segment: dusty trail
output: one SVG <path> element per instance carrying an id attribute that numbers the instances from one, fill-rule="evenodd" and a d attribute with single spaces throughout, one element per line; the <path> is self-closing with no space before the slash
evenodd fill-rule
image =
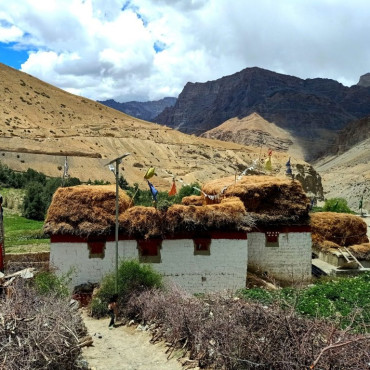
<path id="1" fill-rule="evenodd" d="M 166 348 L 163 343 L 153 345 L 149 341 L 151 337 L 149 333 L 141 331 L 135 330 L 136 326 L 131 327 L 123 326 L 119 326 L 110 330 L 108 328 L 109 319 L 105 318 L 97 320 L 90 317 L 84 312 L 82 316 L 89 333 L 92 337 L 94 341 L 93 346 L 83 348 L 83 356 L 89 364 L 90 368 L 96 370 L 174 370 L 183 369 L 180 363 L 174 358 L 167 359 L 165 352 Z"/>

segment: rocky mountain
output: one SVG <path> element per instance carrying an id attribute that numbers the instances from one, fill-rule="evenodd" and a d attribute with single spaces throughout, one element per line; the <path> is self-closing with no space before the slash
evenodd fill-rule
<path id="1" fill-rule="evenodd" d="M 202 137 L 217 139 L 225 141 L 229 141 L 245 145 L 257 146 L 261 146 L 269 148 L 275 151 L 287 152 L 288 150 L 293 144 L 290 133 L 285 130 L 280 128 L 273 123 L 269 122 L 256 113 L 252 113 L 251 115 L 241 118 L 231 118 L 220 125 L 200 135 Z"/>
<path id="2" fill-rule="evenodd" d="M 217 80 L 204 83 L 187 83 L 174 106 L 166 108 L 154 121 L 185 132 L 199 135 L 218 126 L 231 118 L 237 117 L 241 119 L 253 113 L 257 113 L 266 120 L 287 131 L 302 148 L 306 159 L 312 159 L 322 153 L 324 146 L 334 138 L 336 132 L 343 129 L 349 122 L 370 114 L 370 88 L 361 86 L 346 87 L 334 80 L 318 78 L 304 80 L 296 77 L 285 75 L 255 67 L 245 69 L 237 73 Z"/>
<path id="3" fill-rule="evenodd" d="M 151 121 L 162 112 L 165 108 L 174 106 L 177 99 L 173 97 L 166 97 L 156 101 L 151 101 L 143 102 L 133 101 L 122 103 L 116 102 L 115 100 L 111 99 L 103 101 L 97 101 L 100 103 L 134 117 L 147 121 Z"/>
<path id="4" fill-rule="evenodd" d="M 360 78 L 359 82 L 356 84 L 359 86 L 366 87 L 370 87 L 370 73 L 365 73 L 367 74 L 362 75 Z"/>
<path id="5" fill-rule="evenodd" d="M 0 64 L 0 162 L 18 171 L 25 171 L 29 168 L 44 172 L 47 176 L 61 176 L 66 155 L 68 157 L 69 175 L 78 177 L 83 181 L 90 179 L 114 182 L 114 177 L 107 166 L 107 162 L 126 152 L 132 153 L 122 161 L 120 171 L 130 184 L 137 183 L 143 188 L 148 187 L 143 177 L 149 167 L 155 167 L 157 175 L 152 178 L 154 185 L 161 190 L 169 190 L 174 176 L 185 183 L 196 181 L 202 182 L 240 172 L 259 158 L 260 148 L 188 135 L 169 128 L 132 117 L 86 98 L 68 93 L 22 72 Z M 285 173 L 286 153 L 276 152 L 274 156 L 273 169 L 274 173 Z M 293 163 L 307 165 L 301 158 L 297 157 Z"/>

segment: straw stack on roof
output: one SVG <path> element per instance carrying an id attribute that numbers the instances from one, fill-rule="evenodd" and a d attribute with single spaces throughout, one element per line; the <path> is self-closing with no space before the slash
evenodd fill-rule
<path id="1" fill-rule="evenodd" d="M 319 212 L 311 214 L 311 220 L 310 220 L 312 236 L 313 246 L 322 249 L 333 248 L 337 248 L 340 246 L 349 246 L 357 244 L 368 243 L 367 230 L 367 224 L 358 216 L 344 213 L 326 212 Z"/>
<path id="2" fill-rule="evenodd" d="M 83 236 L 106 234 L 110 233 L 115 224 L 115 199 L 116 197 L 115 186 L 110 185 L 106 186 L 96 186 L 82 185 L 73 187 L 59 188 L 55 193 L 48 211 L 44 227 L 44 232 L 51 235 L 60 234 L 65 234 Z M 122 213 L 129 207 L 130 199 L 123 191 L 119 191 L 119 212 Z"/>
<path id="3" fill-rule="evenodd" d="M 358 244 L 350 246 L 349 249 L 355 256 L 357 258 L 361 260 L 365 260 L 370 261 L 370 243 L 361 243 L 363 244 Z"/>
<path id="4" fill-rule="evenodd" d="M 205 200 L 202 196 L 194 195 L 190 195 L 192 196 L 187 196 L 183 198 L 181 203 L 188 206 L 191 205 L 197 206 L 201 206 L 205 204 Z"/>
<path id="5" fill-rule="evenodd" d="M 253 222 L 251 218 L 246 215 L 245 209 L 243 203 L 237 198 L 224 199 L 220 204 L 214 205 L 195 206 L 175 205 L 168 208 L 167 211 L 161 211 L 151 207 L 133 207 L 120 216 L 120 225 L 124 231 L 135 237 L 142 237 L 146 238 L 184 232 L 197 232 L 217 230 L 225 230 L 229 231 L 244 230 L 248 227 L 252 226 Z"/>
<path id="6" fill-rule="evenodd" d="M 218 195 L 226 197 L 239 197 L 244 204 L 247 212 L 251 214 L 256 220 L 257 224 L 287 223 L 304 224 L 308 223 L 309 200 L 305 194 L 299 181 L 292 181 L 288 179 L 271 176 L 245 176 L 235 183 L 235 179 L 233 176 L 212 181 L 204 185 L 202 189 L 205 194 L 217 196 Z M 214 202 L 205 196 L 206 203 Z"/>

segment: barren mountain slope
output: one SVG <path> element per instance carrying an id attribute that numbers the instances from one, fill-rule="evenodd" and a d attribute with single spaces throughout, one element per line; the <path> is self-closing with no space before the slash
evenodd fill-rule
<path id="1" fill-rule="evenodd" d="M 269 122 L 256 113 L 252 113 L 251 115 L 241 118 L 236 117 L 228 120 L 215 128 L 208 131 L 201 135 L 203 137 L 229 141 L 245 145 L 256 146 L 262 146 L 270 148 L 275 151 L 284 152 L 288 152 L 297 156 L 302 157 L 303 155 L 300 147 L 294 144 L 294 139 L 290 133 L 271 122 Z"/>
<path id="2" fill-rule="evenodd" d="M 186 182 L 203 181 L 235 173 L 235 165 L 241 167 L 250 165 L 254 159 L 259 159 L 260 148 L 242 146 L 238 144 L 186 135 L 163 126 L 136 119 L 91 100 L 71 94 L 41 81 L 31 76 L 0 64 L 0 81 L 1 85 L 0 108 L 0 160 L 14 169 L 23 171 L 30 167 L 51 176 L 61 176 L 64 156 L 68 156 L 70 175 L 79 177 L 84 181 L 98 179 L 114 182 L 114 176 L 105 165 L 110 160 L 126 152 L 132 153 L 122 164 L 123 173 L 130 184 L 137 182 L 144 186 L 143 176 L 149 166 L 157 167 L 157 175 L 152 182 L 161 189 L 168 189 L 173 174 Z M 284 164 L 287 158 L 286 154 L 275 153 L 274 165 Z"/>
<path id="3" fill-rule="evenodd" d="M 364 196 L 363 208 L 370 212 L 370 137 L 369 137 L 343 153 L 338 155 L 331 155 L 323 158 L 314 165 L 316 170 L 320 173 L 325 191 L 325 198 L 342 197 L 346 199 L 353 210 L 358 212 L 359 201 L 363 193 Z"/>

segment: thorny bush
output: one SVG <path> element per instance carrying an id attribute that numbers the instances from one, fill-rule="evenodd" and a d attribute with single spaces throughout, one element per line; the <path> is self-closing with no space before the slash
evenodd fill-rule
<path id="1" fill-rule="evenodd" d="M 9 370 L 46 369 L 61 370 L 76 369 L 76 361 L 81 352 L 78 343 L 78 339 L 86 334 L 86 329 L 81 319 L 79 312 L 71 310 L 68 299 L 49 294 L 41 295 L 28 283 L 22 279 L 18 279 L 13 282 L 11 291 L 8 297 L 0 294 L 0 369 Z"/>
<path id="2" fill-rule="evenodd" d="M 367 369 L 370 361 L 370 336 L 350 333 L 350 328 L 344 331 L 325 321 L 300 317 L 292 310 L 283 310 L 277 306 L 264 306 L 258 303 L 249 303 L 237 298 L 214 295 L 205 296 L 201 299 L 189 295 L 174 286 L 165 292 L 157 290 L 146 291 L 131 297 L 126 308 L 127 316 L 150 325 L 153 335 L 153 342 L 163 339 L 171 344 L 171 351 L 182 347 L 192 360 L 197 360 L 200 367 L 219 369 L 332 369 Z"/>

